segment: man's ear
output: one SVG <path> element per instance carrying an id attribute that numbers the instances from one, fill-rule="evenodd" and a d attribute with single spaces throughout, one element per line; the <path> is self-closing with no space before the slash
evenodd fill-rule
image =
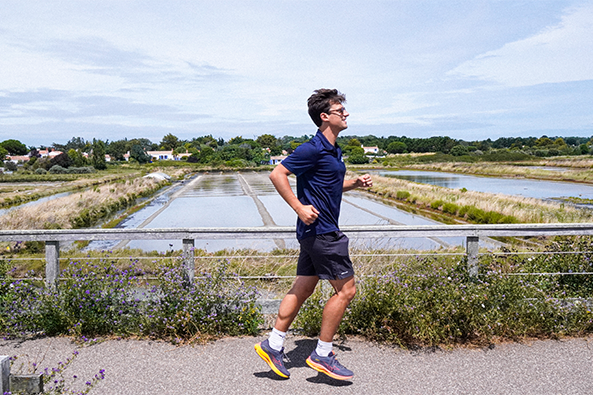
<path id="1" fill-rule="evenodd" d="M 327 122 L 329 119 L 329 115 L 326 113 L 322 113 L 320 114 L 320 118 L 323 122 Z"/>

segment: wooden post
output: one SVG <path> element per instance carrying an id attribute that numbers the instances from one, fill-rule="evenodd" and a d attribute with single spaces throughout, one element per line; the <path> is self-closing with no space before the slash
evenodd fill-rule
<path id="1" fill-rule="evenodd" d="M 195 264 L 194 245 L 194 239 L 183 239 L 183 262 L 185 282 L 189 286 L 193 285 L 194 281 Z"/>
<path id="2" fill-rule="evenodd" d="M 9 356 L 0 356 L 0 394 L 2 394 L 10 392 L 10 361 Z"/>
<path id="3" fill-rule="evenodd" d="M 478 263 L 479 241 L 479 236 L 467 236 L 466 243 L 467 262 L 468 266 L 468 270 L 470 277 L 474 278 L 478 276 Z"/>
<path id="4" fill-rule="evenodd" d="M 51 287 L 56 287 L 58 283 L 60 273 L 59 262 L 59 241 L 45 241 L 46 267 L 46 284 Z"/>

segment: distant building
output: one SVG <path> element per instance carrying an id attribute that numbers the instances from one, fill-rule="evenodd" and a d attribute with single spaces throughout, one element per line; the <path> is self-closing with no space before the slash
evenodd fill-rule
<path id="1" fill-rule="evenodd" d="M 169 150 L 171 151 L 147 151 L 147 154 L 151 156 L 152 160 L 173 160 L 173 150 Z"/>
<path id="2" fill-rule="evenodd" d="M 174 154 L 172 149 L 169 151 L 147 151 L 147 154 L 151 156 L 152 160 L 177 160 L 175 161 L 181 160 L 182 157 L 188 157 L 192 154 L 187 152 L 184 153 Z"/>
<path id="3" fill-rule="evenodd" d="M 369 147 L 364 147 L 363 145 L 362 149 L 363 148 L 365 154 L 370 154 L 368 153 L 374 154 L 378 154 L 379 150 L 379 147 L 375 146 Z"/>
<path id="4" fill-rule="evenodd" d="M 30 158 L 27 154 L 27 156 L 20 156 L 12 155 L 14 156 L 8 155 L 6 161 L 10 161 L 16 164 L 20 162 L 18 161 L 25 163 L 23 162 L 27 162 L 31 159 Z"/>
<path id="5" fill-rule="evenodd" d="M 288 157 L 285 155 L 280 155 L 278 156 L 271 156 L 270 159 L 269 164 L 272 165 L 276 165 L 280 163 L 285 159 Z"/>
<path id="6" fill-rule="evenodd" d="M 39 155 L 43 158 L 48 158 L 46 157 L 52 158 L 59 155 L 63 153 L 62 151 L 56 151 L 58 150 L 50 151 L 50 149 L 44 149 L 38 151 Z"/>

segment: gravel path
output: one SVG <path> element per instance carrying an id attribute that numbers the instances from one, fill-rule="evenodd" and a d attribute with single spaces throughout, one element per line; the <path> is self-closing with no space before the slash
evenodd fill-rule
<path id="1" fill-rule="evenodd" d="M 111 340 L 88 346 L 80 346 L 65 338 L 49 338 L 22 342 L 0 339 L 0 355 L 20 355 L 13 369 L 13 374 L 21 362 L 40 362 L 41 368 L 52 367 L 78 350 L 79 355 L 67 370 L 65 377 L 77 375 L 82 386 L 101 369 L 105 369 L 107 377 L 90 393 L 107 395 L 180 394 L 334 394 L 539 394 L 593 394 L 593 338 L 502 344 L 489 349 L 469 349 L 408 351 L 397 348 L 382 346 L 359 340 L 351 340 L 335 347 L 341 362 L 356 373 L 353 380 L 344 382 L 335 381 L 308 368 L 304 361 L 315 346 L 315 340 L 301 337 L 289 337 L 286 346 L 290 361 L 287 365 L 292 377 L 287 380 L 279 379 L 254 352 L 253 345 L 266 337 L 225 339 L 202 346 L 188 346 L 176 347 L 168 343 L 153 341 Z"/>

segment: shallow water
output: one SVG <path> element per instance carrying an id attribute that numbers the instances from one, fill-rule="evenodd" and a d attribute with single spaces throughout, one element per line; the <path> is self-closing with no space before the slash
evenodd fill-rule
<path id="1" fill-rule="evenodd" d="M 203 227 L 259 227 L 264 225 L 263 215 L 267 215 L 275 226 L 295 226 L 297 217 L 295 213 L 277 193 L 269 180 L 267 172 L 202 174 L 193 181 L 161 196 L 145 208 L 129 217 L 121 226 L 127 228 L 141 227 L 152 228 Z M 340 219 L 340 225 L 383 225 L 387 224 L 426 225 L 438 223 L 424 217 L 406 212 L 373 199 L 362 193 L 353 191 L 344 194 Z M 397 238 L 367 239 L 351 238 L 351 246 L 361 248 L 411 248 L 424 250 L 464 244 L 466 239 L 458 237 L 437 239 L 419 238 Z M 212 252 L 223 249 L 236 249 L 251 248 L 265 251 L 269 251 L 277 247 L 298 248 L 298 243 L 295 238 L 275 240 L 195 240 L 195 247 Z M 177 250 L 182 248 L 180 240 L 136 240 L 128 243 L 128 247 L 160 251 Z M 88 248 L 105 249 L 112 248 L 117 242 L 92 243 Z M 256 200 L 261 202 L 265 214 L 258 210 Z M 290 178 L 293 188 L 295 180 Z"/>
<path id="2" fill-rule="evenodd" d="M 498 193 L 543 199 L 577 197 L 587 199 L 593 199 L 593 186 L 585 184 L 553 181 L 533 180 L 505 178 L 485 177 L 442 172 L 403 170 L 376 170 L 374 174 L 402 179 L 415 182 L 440 186 L 455 189 L 465 188 L 472 191 L 492 193 Z"/>

